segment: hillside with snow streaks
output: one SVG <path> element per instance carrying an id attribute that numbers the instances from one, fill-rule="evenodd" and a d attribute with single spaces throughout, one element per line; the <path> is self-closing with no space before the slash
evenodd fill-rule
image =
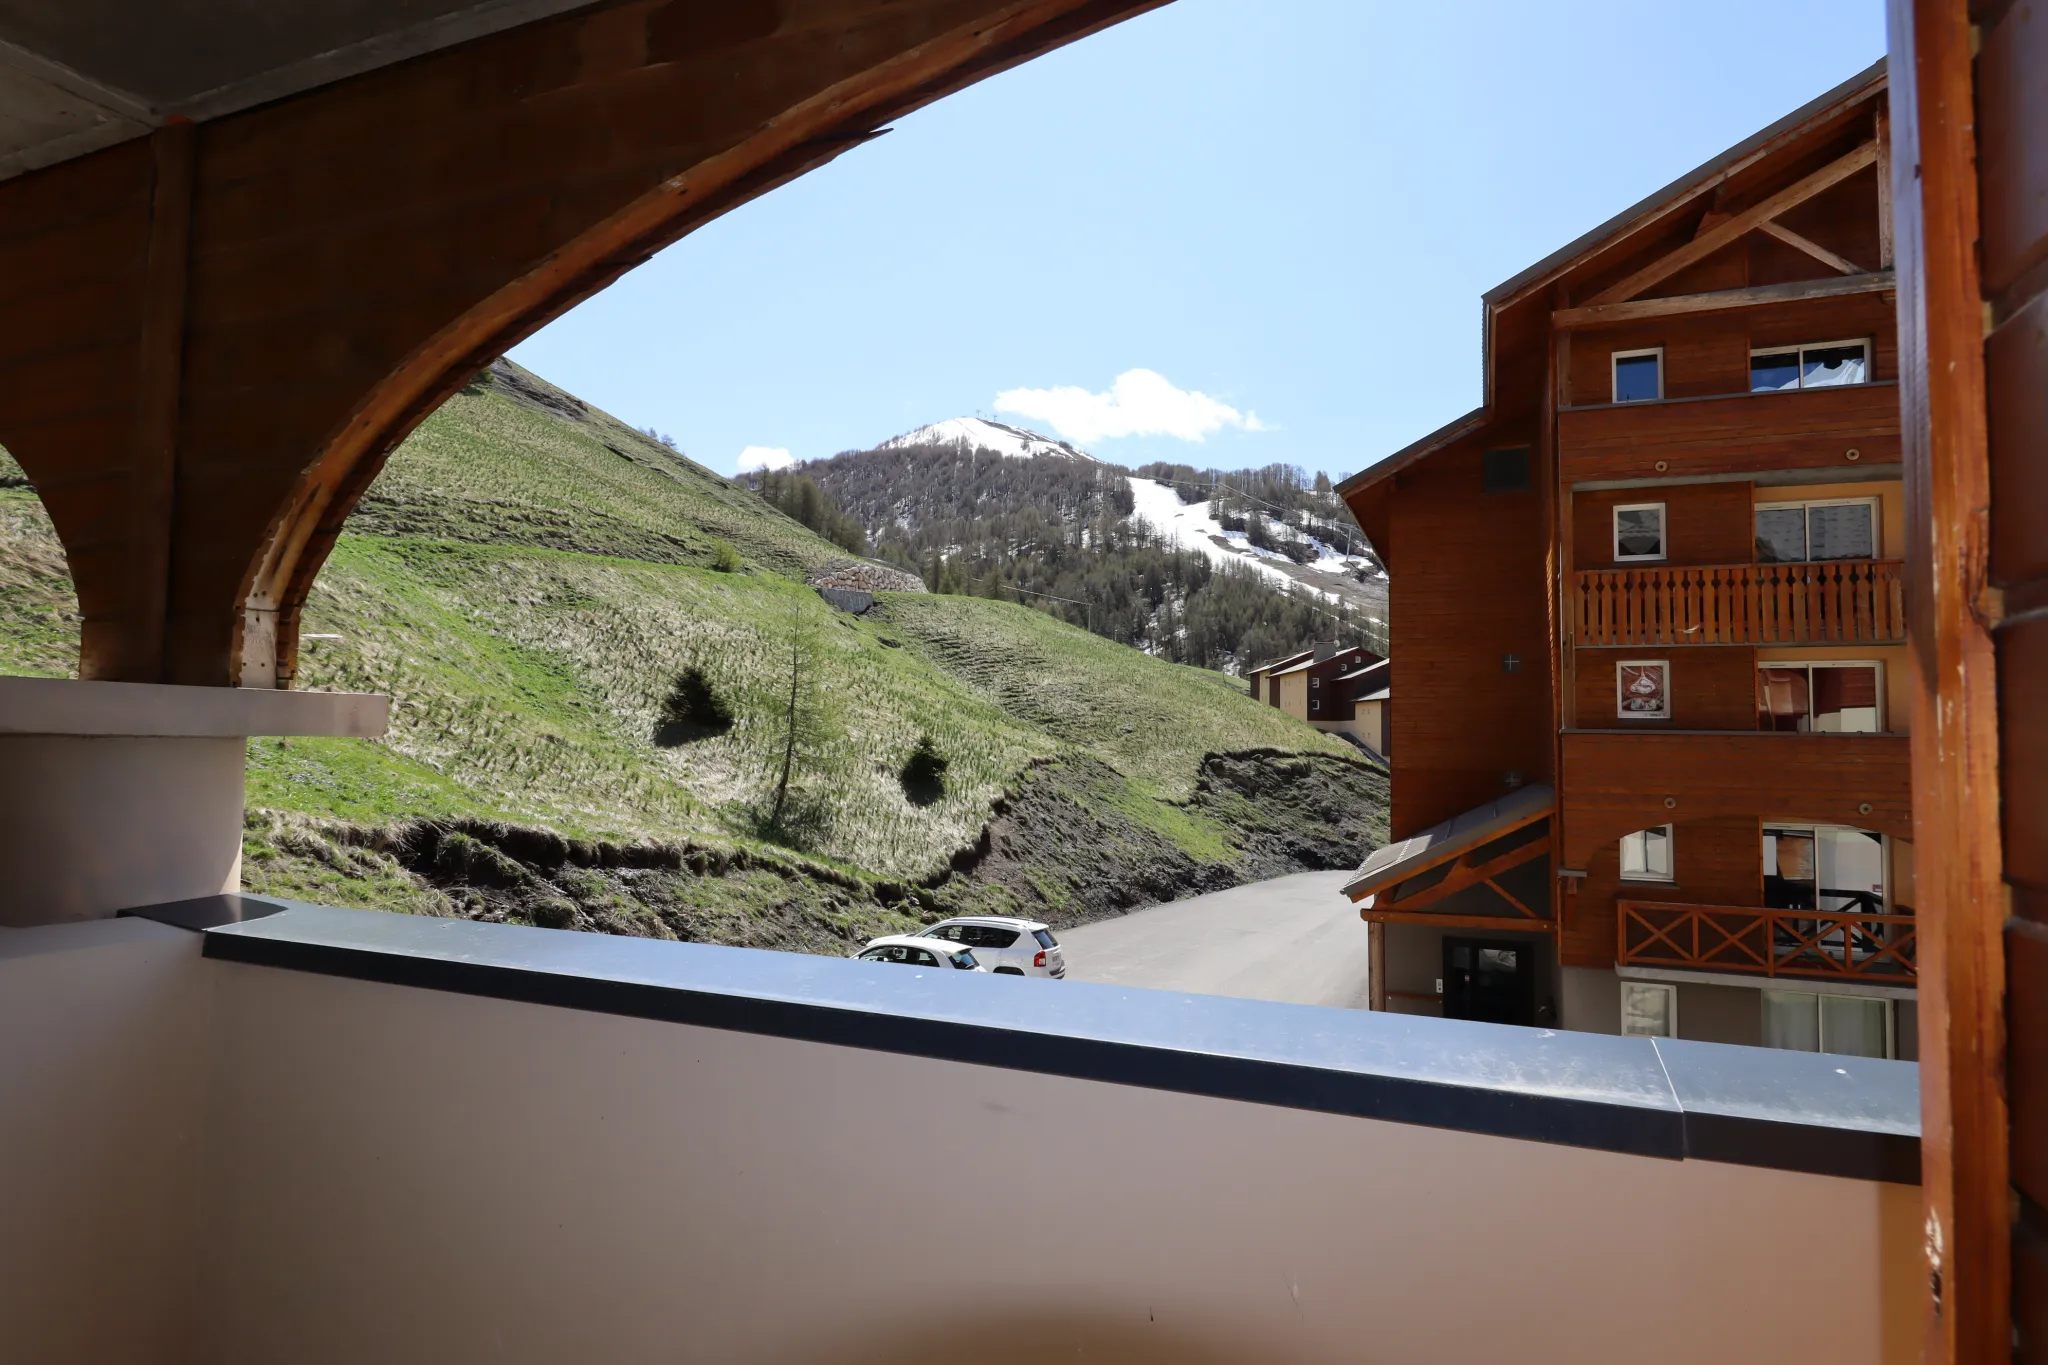
<path id="1" fill-rule="evenodd" d="M 1384 619 L 1377 595 L 1367 590 L 1361 598 L 1358 576 L 1363 570 L 1369 577 L 1385 578 L 1376 561 L 1367 556 L 1342 553 L 1315 539 L 1303 536 L 1282 524 L 1272 526 L 1275 533 L 1308 540 L 1318 551 L 1318 558 L 1302 566 L 1284 556 L 1252 545 L 1247 531 L 1227 529 L 1217 517 L 1214 502 L 1182 503 L 1175 489 L 1146 476 L 1127 476 L 1135 507 L 1129 518 L 1133 524 L 1143 524 L 1177 548 L 1198 551 L 1218 564 L 1248 565 L 1282 585 L 1302 588 L 1327 601 L 1364 605 L 1373 620 Z M 1306 577 L 1311 572 L 1337 576 L 1332 587 L 1316 583 Z"/>
<path id="2" fill-rule="evenodd" d="M 961 417 L 934 423 L 884 441 L 877 449 L 901 449 L 925 446 L 941 446 L 963 443 L 970 449 L 985 450 L 1010 458 L 1052 457 L 1101 463 L 1069 444 L 1026 429 L 982 419 Z"/>
<path id="3" fill-rule="evenodd" d="M 1296 586 L 1296 579 L 1279 566 L 1285 558 L 1252 548 L 1245 532 L 1228 532 L 1215 517 L 1211 501 L 1183 504 L 1174 489 L 1147 478 L 1128 476 L 1135 505 L 1129 521 L 1143 524 L 1177 548 L 1197 551 L 1219 564 L 1249 565 L 1285 586 Z M 1322 595 L 1335 601 L 1335 595 L 1324 591 Z"/>

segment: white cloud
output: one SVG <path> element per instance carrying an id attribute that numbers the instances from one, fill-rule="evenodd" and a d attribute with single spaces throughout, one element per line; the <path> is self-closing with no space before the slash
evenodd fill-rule
<path id="1" fill-rule="evenodd" d="M 784 469 L 792 466 L 798 462 L 787 448 L 748 446 L 738 456 L 737 469 L 739 473 Z"/>
<path id="2" fill-rule="evenodd" d="M 1084 445 L 1108 438 L 1164 434 L 1185 441 L 1202 443 L 1208 434 L 1228 427 L 1248 431 L 1265 430 L 1254 413 L 1241 411 L 1199 392 L 1180 389 L 1156 372 L 1138 367 L 1118 375 L 1108 392 L 1095 394 L 1074 385 L 1045 389 L 1011 389 L 996 395 L 996 410 L 1049 424 L 1062 438 Z"/>

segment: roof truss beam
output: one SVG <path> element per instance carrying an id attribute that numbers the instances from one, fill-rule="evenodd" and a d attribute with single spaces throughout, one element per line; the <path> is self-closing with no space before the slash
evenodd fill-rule
<path id="1" fill-rule="evenodd" d="M 1864 273 L 1863 268 L 1792 230 L 1774 221 L 1759 224 L 1759 230 L 1804 253 L 1844 275 L 1852 276 Z"/>
<path id="2" fill-rule="evenodd" d="M 1554 807 L 1546 806 L 1471 843 L 1445 848 L 1434 856 L 1389 871 L 1373 884 L 1346 886 L 1345 893 L 1355 902 L 1426 873 L 1448 862 L 1462 859 L 1477 848 L 1486 846 L 1530 825 L 1549 818 Z M 1547 842 L 1538 840 L 1529 845 L 1547 850 Z M 1518 848 L 1510 853 L 1520 853 L 1522 849 Z"/>
<path id="3" fill-rule="evenodd" d="M 1527 919 L 1510 915 L 1493 916 L 1445 914 L 1426 911 L 1415 912 L 1369 908 L 1361 911 L 1361 920 L 1376 924 L 1417 925 L 1448 929 L 1472 929 L 1525 932 L 1549 932 L 1556 928 L 1554 921 Z"/>
<path id="4" fill-rule="evenodd" d="M 1874 139 L 1748 209 L 1738 213 L 1593 297 L 1588 307 L 1629 301 L 1673 274 L 1705 258 L 1877 161 L 1877 145 Z"/>
<path id="5" fill-rule="evenodd" d="M 1473 863 L 1471 859 L 1477 848 L 1463 854 L 1445 877 L 1410 896 L 1387 901 L 1382 908 L 1377 901 L 1375 908 L 1404 911 L 1420 910 L 1475 886 L 1488 885 L 1531 922 L 1540 922 L 1542 917 L 1494 883 L 1493 879 L 1505 872 L 1547 855 L 1551 846 L 1548 839 L 1536 838 L 1481 863 Z M 1410 880 L 1417 874 L 1411 872 L 1403 881 Z"/>
<path id="6" fill-rule="evenodd" d="M 1584 328 L 1670 315 L 1734 310 L 1786 302 L 1890 291 L 1896 288 L 1895 272 L 1887 270 L 1847 276 L 1599 305 L 1587 305 L 1553 311 L 1552 320 L 1557 329 Z"/>

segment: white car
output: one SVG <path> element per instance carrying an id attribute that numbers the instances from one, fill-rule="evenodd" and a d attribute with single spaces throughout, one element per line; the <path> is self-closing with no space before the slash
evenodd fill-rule
<path id="1" fill-rule="evenodd" d="M 972 951 L 951 943 L 937 942 L 919 936 L 893 935 L 875 939 L 856 955 L 857 960 L 936 968 L 942 967 L 971 971 L 986 971 Z"/>
<path id="2" fill-rule="evenodd" d="M 987 916 L 970 916 L 947 919 L 920 931 L 922 937 L 939 939 L 971 950 L 985 969 L 995 974 L 1020 975 L 1059 979 L 1065 977 L 1064 954 L 1046 924 L 1019 918 Z"/>

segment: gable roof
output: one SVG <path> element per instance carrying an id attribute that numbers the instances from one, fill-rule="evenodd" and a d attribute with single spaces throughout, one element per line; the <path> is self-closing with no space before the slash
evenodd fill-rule
<path id="1" fill-rule="evenodd" d="M 1390 660 L 1378 659 L 1373 662 L 1338 676 L 1336 681 L 1345 682 L 1368 678 L 1378 672 L 1390 669 Z"/>
<path id="2" fill-rule="evenodd" d="M 1347 655 L 1354 655 L 1364 652 L 1362 646 L 1352 646 L 1321 659 L 1313 658 L 1313 650 L 1304 656 L 1296 656 L 1300 661 L 1292 664 L 1288 667 L 1275 670 L 1275 676 L 1286 676 L 1322 665 L 1344 661 Z"/>
<path id="3" fill-rule="evenodd" d="M 1717 186 L 1729 176 L 1775 149 L 1776 144 L 1875 92 L 1887 79 L 1887 59 L 1881 57 L 1866 69 L 1756 133 L 1715 156 L 1488 291 L 1481 297 L 1488 306 L 1499 306 L 1558 275 L 1575 262 L 1628 231 Z"/>
<path id="4" fill-rule="evenodd" d="M 1312 658 L 1314 651 L 1310 649 L 1292 654 L 1255 667 L 1249 671 L 1255 674 L 1273 673 Z"/>
<path id="5" fill-rule="evenodd" d="M 1557 800 L 1553 786 L 1535 782 L 1395 843 L 1391 843 L 1371 853 L 1342 891 L 1354 902 L 1390 889 L 1406 879 L 1467 853 L 1492 839 L 1552 815 Z"/>
<path id="6" fill-rule="evenodd" d="M 1887 83 L 1887 59 L 1881 58 L 1865 70 L 1681 176 L 1654 193 L 1617 214 L 1482 295 L 1482 379 L 1485 401 L 1481 406 L 1340 481 L 1335 491 L 1346 497 L 1378 483 L 1485 426 L 1492 414 L 1495 350 L 1493 321 L 1499 312 L 1618 239 L 1647 226 L 1684 203 L 1716 188 L 1732 175 L 1778 149 L 1785 142 L 1875 93 Z"/>

